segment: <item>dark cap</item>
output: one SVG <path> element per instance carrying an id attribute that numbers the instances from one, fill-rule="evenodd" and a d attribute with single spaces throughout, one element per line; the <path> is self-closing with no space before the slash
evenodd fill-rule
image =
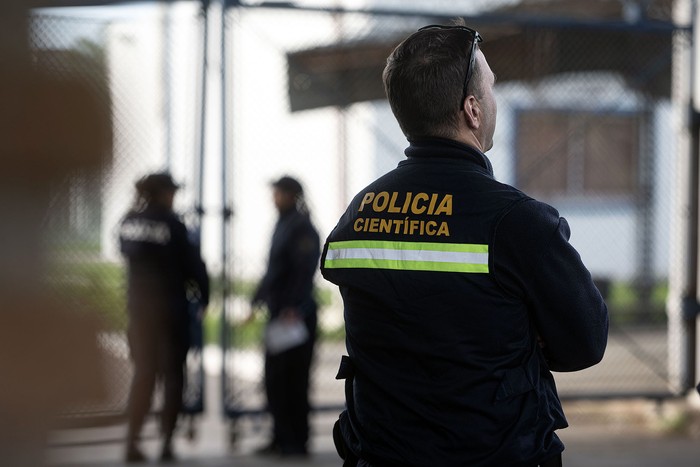
<path id="1" fill-rule="evenodd" d="M 279 179 L 272 182 L 272 186 L 281 190 L 285 192 L 290 193 L 296 195 L 303 195 L 303 190 L 302 185 L 295 178 L 288 176 L 284 176 Z"/>
<path id="2" fill-rule="evenodd" d="M 181 187 L 177 183 L 176 184 L 169 172 L 162 172 L 158 173 L 155 173 L 145 176 L 138 181 L 136 185 L 139 190 L 147 193 L 154 194 L 164 191 L 175 190 Z"/>

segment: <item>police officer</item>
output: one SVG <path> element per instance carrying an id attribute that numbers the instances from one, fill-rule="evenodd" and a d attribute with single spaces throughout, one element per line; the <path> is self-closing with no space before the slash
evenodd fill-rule
<path id="1" fill-rule="evenodd" d="M 258 304 L 265 303 L 269 313 L 269 320 L 266 331 L 265 384 L 268 408 L 274 423 L 271 442 L 259 450 L 260 454 L 273 454 L 283 456 L 306 456 L 309 431 L 308 417 L 309 409 L 309 374 L 316 337 L 317 319 L 317 304 L 312 294 L 314 274 L 317 270 L 320 253 L 320 239 L 316 229 L 312 223 L 305 203 L 301 184 L 294 177 L 284 176 L 272 183 L 274 203 L 279 215 L 272 238 L 269 255 L 267 269 L 252 298 L 253 310 Z"/>
<path id="2" fill-rule="evenodd" d="M 479 47 L 479 33 L 459 23 L 452 26 L 428 26 L 407 37 L 389 56 L 383 76 L 390 106 L 410 144 L 397 168 L 360 190 L 326 241 L 321 261 L 323 277 L 338 285 L 344 302 L 347 355 L 343 359 L 338 377 L 346 379 L 346 406 L 334 428 L 334 439 L 346 466 L 561 466 L 562 443 L 554 431 L 567 425 L 550 371 L 577 371 L 600 362 L 607 342 L 608 318 L 606 305 L 576 251 L 569 243 L 569 226 L 556 210 L 495 179 L 486 152 L 492 147 L 496 118 L 496 104 L 493 92 L 495 77 Z"/>
<path id="3" fill-rule="evenodd" d="M 136 184 L 136 204 L 120 223 L 119 236 L 121 252 L 127 260 L 128 302 L 128 338 L 134 369 L 128 404 L 128 427 L 126 453 L 126 462 L 139 462 L 146 459 L 138 446 L 138 438 L 146 415 L 150 407 L 152 394 L 158 375 L 162 380 L 164 390 L 161 423 L 162 448 L 160 458 L 165 461 L 173 459 L 172 438 L 181 404 L 184 381 L 184 364 L 188 348 L 189 329 L 188 294 L 198 294 L 202 314 L 208 304 L 209 286 L 207 271 L 198 249 L 189 239 L 186 227 L 173 211 L 173 201 L 178 186 L 168 173 L 153 173 L 142 178 Z"/>

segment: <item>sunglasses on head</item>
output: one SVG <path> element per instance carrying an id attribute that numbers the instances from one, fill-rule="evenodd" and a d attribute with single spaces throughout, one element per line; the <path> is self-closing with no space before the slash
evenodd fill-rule
<path id="1" fill-rule="evenodd" d="M 463 88 L 463 95 L 460 104 L 460 111 L 468 94 L 468 85 L 473 73 L 475 58 L 476 47 L 478 42 L 482 42 L 482 38 L 476 30 L 464 26 L 454 25 L 456 26 L 436 25 L 429 25 L 419 28 L 418 31 L 431 30 L 429 29 L 446 30 L 458 30 L 466 32 L 470 35 L 471 47 L 468 67 L 465 76 Z"/>

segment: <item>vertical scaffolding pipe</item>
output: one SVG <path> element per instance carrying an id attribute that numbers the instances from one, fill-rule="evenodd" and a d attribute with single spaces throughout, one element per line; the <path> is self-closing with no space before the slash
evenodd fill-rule
<path id="1" fill-rule="evenodd" d="M 201 0 L 200 15 L 202 19 L 202 39 L 200 80 L 199 101 L 199 119 L 196 140 L 197 161 L 194 168 L 195 184 L 195 211 L 197 215 L 198 223 L 200 227 L 204 213 L 203 204 L 204 192 L 203 194 L 204 178 L 205 155 L 207 123 L 206 114 L 206 104 L 208 95 L 207 91 L 208 85 L 208 72 L 209 62 L 208 58 L 209 50 L 209 20 L 208 16 L 210 0 Z"/>
<path id="2" fill-rule="evenodd" d="M 166 0 L 161 0 L 162 30 L 162 37 L 163 42 L 162 47 L 161 68 L 163 92 L 162 112 L 165 123 L 164 147 L 166 166 L 169 171 L 172 166 L 172 128 L 173 124 L 172 109 L 172 81 L 171 77 L 172 69 L 171 65 L 172 39 L 172 6 L 170 1 Z"/>
<path id="3" fill-rule="evenodd" d="M 672 83 L 672 99 L 675 104 L 678 143 L 676 171 L 676 191 L 669 271 L 669 291 L 667 304 L 668 320 L 668 364 L 670 389 L 679 396 L 693 386 L 695 375 L 695 317 L 697 308 L 698 278 L 698 135 L 697 100 L 693 98 L 696 39 L 691 37 L 682 28 L 695 20 L 695 0 L 675 0 L 673 14 L 675 23 L 681 27 L 673 36 L 674 56 Z"/>
<path id="4" fill-rule="evenodd" d="M 222 405 L 225 416 L 228 410 L 227 395 L 231 393 L 228 387 L 229 380 L 227 372 L 227 352 L 230 339 L 230 332 L 228 324 L 228 304 L 229 296 L 228 255 L 229 245 L 227 232 L 231 211 L 228 205 L 228 165 L 227 161 L 228 153 L 228 121 L 227 114 L 228 92 L 227 80 L 228 50 L 227 45 L 228 37 L 227 32 L 226 15 L 231 2 L 227 0 L 221 0 L 221 29 L 220 52 L 221 118 L 221 204 L 222 208 L 221 233 L 221 277 L 222 295 L 221 334 L 222 356 L 221 386 L 222 394 Z"/>
<path id="5" fill-rule="evenodd" d="M 692 223 L 689 230 L 693 240 L 692 257 L 695 275 L 694 289 L 695 295 L 687 301 L 687 305 L 684 310 L 684 326 L 688 334 L 688 340 L 687 345 L 689 374 L 687 390 L 691 388 L 697 383 L 700 360 L 698 356 L 700 349 L 697 342 L 699 332 L 698 328 L 699 324 L 698 319 L 700 308 L 700 243 L 698 238 L 700 223 L 700 83 L 698 79 L 700 75 L 700 31 L 697 27 L 700 21 L 700 11 L 696 0 L 691 0 L 692 21 L 692 33 L 690 49 L 691 71 L 689 79 L 691 83 L 691 108 L 689 113 L 690 127 L 690 156 L 692 162 L 689 169 L 692 176 Z"/>
<path id="6" fill-rule="evenodd" d="M 189 215 L 189 227 L 192 240 L 201 254 L 201 237 L 204 211 L 203 206 L 203 178 L 205 162 L 206 108 L 208 61 L 208 12 L 209 0 L 201 0 L 199 15 L 202 21 L 200 57 L 199 91 L 197 96 L 199 109 L 196 118 L 196 130 L 192 161 L 193 187 L 193 207 Z M 201 414 L 204 410 L 206 381 L 204 368 L 203 349 L 204 345 L 203 324 L 196 315 L 199 311 L 199 303 L 195 308 L 190 310 L 193 315 L 191 334 L 193 340 L 188 355 L 187 367 L 188 371 L 186 383 L 186 397 L 183 403 L 183 410 L 185 414 L 189 415 L 188 434 L 194 437 L 194 414 Z M 198 393 L 189 388 L 199 388 Z M 196 370 L 191 370 L 193 365 L 197 366 Z"/>

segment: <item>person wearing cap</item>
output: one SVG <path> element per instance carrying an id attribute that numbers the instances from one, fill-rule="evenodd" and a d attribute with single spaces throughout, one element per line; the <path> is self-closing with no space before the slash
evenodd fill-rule
<path id="1" fill-rule="evenodd" d="M 209 282 L 206 268 L 197 246 L 190 240 L 186 226 L 173 211 L 173 200 L 178 187 L 169 173 L 154 173 L 141 178 L 136 184 L 136 203 L 123 219 L 119 228 L 120 249 L 127 262 L 127 304 L 129 321 L 127 334 L 134 371 L 127 408 L 128 426 L 125 458 L 126 462 L 141 462 L 146 458 L 137 444 L 144 420 L 149 410 L 156 381 L 159 376 L 163 384 L 163 402 L 160 420 L 162 441 L 161 460 L 173 460 L 172 438 L 181 406 L 184 381 L 184 365 L 189 345 L 189 297 L 196 296 L 202 315 L 209 301 Z"/>
<path id="2" fill-rule="evenodd" d="M 266 305 L 269 315 L 265 336 L 265 365 L 264 376 L 268 408 L 273 420 L 272 439 L 258 453 L 285 456 L 306 456 L 309 431 L 308 417 L 309 409 L 309 374 L 316 337 L 317 317 L 317 304 L 312 293 L 314 276 L 317 270 L 320 253 L 320 240 L 319 235 L 311 220 L 304 199 L 302 185 L 292 177 L 284 176 L 272 183 L 274 204 L 279 214 L 273 233 L 266 271 L 251 299 L 251 310 L 255 310 L 261 303 Z"/>
<path id="3" fill-rule="evenodd" d="M 577 371 L 599 363 L 605 352 L 608 328 L 608 309 L 579 255 L 569 242 L 570 230 L 567 221 L 553 208 L 496 179 L 486 152 L 492 148 L 496 122 L 495 76 L 478 44 L 482 36 L 462 22 L 450 25 L 431 25 L 420 29 L 401 42 L 389 56 L 383 74 L 389 104 L 410 145 L 396 168 L 367 185 L 355 196 L 326 241 L 321 261 L 323 277 L 338 286 L 344 303 L 347 356 L 342 357 L 338 378 L 345 379 L 346 406 L 334 428 L 334 440 L 345 466 L 378 466 L 561 467 L 564 445 L 555 432 L 568 426 L 551 371 Z"/>

